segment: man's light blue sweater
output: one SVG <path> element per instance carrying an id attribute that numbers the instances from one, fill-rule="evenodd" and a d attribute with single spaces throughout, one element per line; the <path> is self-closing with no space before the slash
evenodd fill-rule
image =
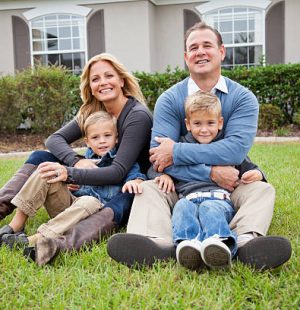
<path id="1" fill-rule="evenodd" d="M 176 84 L 162 94 L 157 100 L 154 111 L 154 118 L 151 141 L 151 148 L 159 144 L 153 139 L 156 137 L 168 137 L 177 142 L 174 147 L 173 156 L 174 165 L 165 169 L 164 172 L 177 179 L 183 181 L 206 181 L 210 180 L 211 166 L 216 165 L 239 165 L 244 160 L 252 145 L 256 134 L 259 106 L 256 98 L 253 93 L 241 85 L 225 77 L 225 80 L 228 90 L 227 94 L 219 90 L 215 92 L 221 102 L 224 121 L 223 129 L 218 136 L 218 141 L 207 144 L 201 144 L 179 143 L 180 137 L 185 135 L 187 131 L 184 120 L 185 118 L 184 103 L 188 93 L 188 78 Z"/>

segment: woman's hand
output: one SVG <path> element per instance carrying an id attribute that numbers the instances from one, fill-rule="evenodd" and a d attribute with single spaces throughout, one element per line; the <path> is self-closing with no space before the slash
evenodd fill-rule
<path id="1" fill-rule="evenodd" d="M 175 187 L 174 183 L 172 179 L 169 175 L 165 174 L 164 174 L 160 176 L 155 178 L 154 181 L 154 182 L 158 184 L 159 189 L 163 191 L 162 192 L 166 193 L 175 192 Z"/>
<path id="2" fill-rule="evenodd" d="M 39 165 L 37 169 L 42 179 L 48 179 L 46 182 L 50 184 L 58 182 L 62 182 L 67 180 L 68 175 L 66 167 L 58 163 L 48 162 L 44 162 Z"/>
<path id="3" fill-rule="evenodd" d="M 245 172 L 242 176 L 241 179 L 241 183 L 248 184 L 257 181 L 261 181 L 263 178 L 262 174 L 259 170 L 253 169 L 255 170 L 250 170 Z"/>
<path id="4" fill-rule="evenodd" d="M 93 160 L 91 159 L 82 159 L 78 161 L 74 166 L 75 168 L 82 169 L 92 169 L 97 168 L 97 166 Z"/>
<path id="5" fill-rule="evenodd" d="M 132 180 L 128 181 L 123 185 L 122 190 L 123 193 L 127 192 L 136 194 L 140 194 L 142 193 L 142 189 L 140 185 L 143 181 L 144 180 L 138 179 L 134 179 L 136 180 Z"/>

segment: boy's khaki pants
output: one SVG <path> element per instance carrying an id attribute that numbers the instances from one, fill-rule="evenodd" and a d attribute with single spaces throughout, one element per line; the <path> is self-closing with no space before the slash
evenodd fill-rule
<path id="1" fill-rule="evenodd" d="M 135 196 L 130 215 L 127 228 L 127 232 L 147 236 L 153 238 L 157 238 L 168 243 L 173 243 L 172 237 L 171 212 L 178 199 L 177 193 L 164 194 L 152 180 L 142 182 L 143 193 Z M 275 191 L 272 185 L 260 181 L 252 183 L 246 185 L 242 184 L 237 187 L 231 195 L 231 199 L 237 212 L 230 224 L 230 228 L 235 231 L 238 235 L 251 232 L 255 232 L 261 235 L 266 235 L 272 219 L 275 197 Z"/>
<path id="2" fill-rule="evenodd" d="M 84 196 L 77 198 L 71 194 L 65 183 L 61 182 L 50 184 L 47 183 L 47 179 L 42 179 L 36 170 L 30 177 L 17 195 L 13 198 L 12 203 L 25 214 L 31 217 L 35 215 L 38 209 L 40 209 L 43 205 L 52 219 L 45 224 L 43 224 L 36 230 L 45 237 L 51 238 L 55 238 L 72 228 L 76 223 L 101 209 L 102 205 L 97 198 L 89 196 Z"/>

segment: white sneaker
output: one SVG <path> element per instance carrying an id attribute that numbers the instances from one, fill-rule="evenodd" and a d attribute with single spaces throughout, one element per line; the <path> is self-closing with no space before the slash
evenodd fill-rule
<path id="1" fill-rule="evenodd" d="M 189 269 L 194 270 L 200 269 L 204 267 L 205 265 L 201 257 L 200 251 L 201 249 L 201 243 L 198 239 L 195 239 L 191 240 L 185 240 L 179 243 L 179 244 L 176 249 L 176 258 L 178 263 L 183 266 Z"/>
<path id="2" fill-rule="evenodd" d="M 222 243 L 221 239 L 218 234 L 208 238 L 201 243 L 201 249 L 200 251 L 202 259 L 207 266 L 213 269 L 220 268 L 227 268 L 231 266 L 231 252 L 227 245 L 223 242 Z"/>

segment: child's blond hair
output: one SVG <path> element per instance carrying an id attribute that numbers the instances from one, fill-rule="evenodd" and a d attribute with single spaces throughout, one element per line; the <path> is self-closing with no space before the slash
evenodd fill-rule
<path id="1" fill-rule="evenodd" d="M 205 112 L 211 114 L 215 114 L 218 118 L 221 117 L 221 105 L 220 101 L 216 95 L 209 92 L 203 92 L 199 90 L 195 93 L 187 97 L 185 103 L 185 110 L 186 118 L 188 119 L 193 112 L 200 111 Z"/>
<path id="2" fill-rule="evenodd" d="M 117 132 L 117 119 L 113 116 L 105 111 L 99 111 L 93 113 L 89 116 L 86 119 L 84 123 L 83 129 L 85 137 L 87 137 L 88 128 L 93 125 L 100 121 L 103 122 L 107 121 L 111 121 L 112 122 L 115 129 Z"/>

